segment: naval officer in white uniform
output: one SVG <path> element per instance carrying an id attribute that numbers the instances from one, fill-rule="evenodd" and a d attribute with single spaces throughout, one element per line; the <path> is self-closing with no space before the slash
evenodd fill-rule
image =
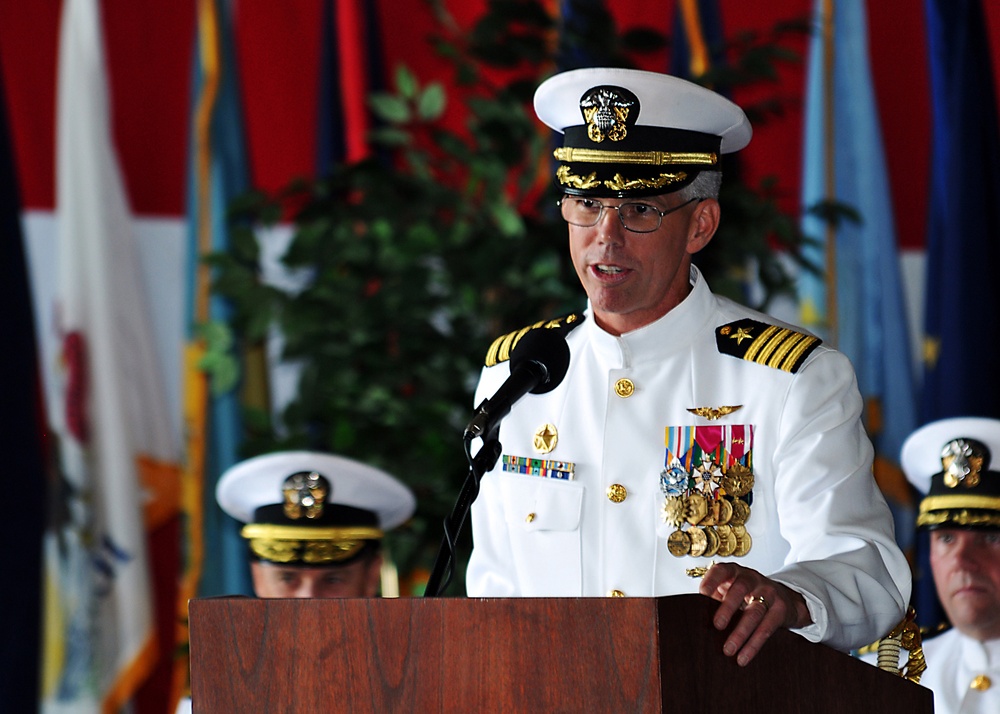
<path id="1" fill-rule="evenodd" d="M 254 594 L 263 598 L 305 598 L 372 597 L 379 593 L 381 559 L 380 546 L 384 533 L 406 521 L 415 510 L 415 499 L 409 488 L 385 472 L 346 457 L 316 451 L 284 451 L 261 455 L 241 462 L 228 469 L 219 480 L 216 492 L 217 502 L 226 513 L 245 524 L 240 534 L 247 540 Z"/>
<path id="2" fill-rule="evenodd" d="M 1000 472 L 992 469 L 991 460 L 1000 457 L 1000 420 L 975 417 L 942 419 L 920 428 L 907 439 L 902 450 L 902 464 L 908 478 L 925 496 L 919 508 L 917 527 L 930 530 L 930 566 L 939 599 L 952 627 L 943 633 L 922 643 L 927 667 L 919 683 L 933 691 L 935 714 L 995 714 L 1000 711 Z"/>
<path id="3" fill-rule="evenodd" d="M 882 636 L 901 620 L 910 594 L 910 570 L 894 539 L 890 513 L 871 475 L 873 450 L 860 421 L 862 402 L 849 360 L 813 337 L 712 293 L 691 257 L 709 243 L 720 221 L 721 155 L 744 148 L 752 132 L 743 110 L 714 92 L 666 75 L 622 69 L 582 69 L 555 75 L 536 90 L 535 110 L 542 121 L 565 136 L 555 153 L 572 262 L 589 299 L 587 312 L 537 324 L 498 339 L 489 350 L 475 402 L 491 397 L 509 375 L 509 353 L 530 330 L 554 330 L 566 336 L 571 355 L 567 375 L 553 391 L 522 398 L 500 424 L 501 459 L 482 481 L 480 495 L 472 507 L 473 549 L 466 578 L 469 596 L 657 596 L 699 591 L 720 601 L 713 624 L 720 629 L 739 618 L 723 650 L 745 665 L 777 628 L 791 628 L 809 639 L 847 650 Z"/>
<path id="4" fill-rule="evenodd" d="M 274 452 L 247 459 L 232 466 L 221 476 L 216 489 L 217 503 L 229 515 L 245 524 L 240 534 L 246 539 L 254 593 L 259 598 L 324 598 L 375 597 L 380 593 L 381 543 L 384 533 L 408 520 L 416 508 L 415 496 L 406 485 L 379 469 L 342 456 L 321 452 L 301 450 Z M 174 714 L 191 714 L 192 704 L 190 697 L 182 697 Z"/>

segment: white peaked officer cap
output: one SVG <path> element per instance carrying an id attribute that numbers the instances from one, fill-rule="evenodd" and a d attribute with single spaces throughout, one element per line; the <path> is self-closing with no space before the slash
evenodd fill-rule
<path id="1" fill-rule="evenodd" d="M 737 151 L 748 145 L 753 131 L 743 109 L 721 95 L 684 79 L 664 74 L 620 68 L 588 68 L 559 73 L 539 85 L 534 98 L 535 111 L 542 122 L 563 135 L 563 145 L 553 153 L 561 163 L 555 177 L 561 189 L 571 195 L 617 197 L 644 196 L 674 192 L 689 184 L 702 171 L 721 171 L 720 155 Z"/>
<path id="2" fill-rule="evenodd" d="M 249 541 L 252 557 L 267 561 L 290 564 L 323 565 L 348 561 L 382 538 L 385 532 L 405 522 L 415 511 L 415 497 L 404 484 L 381 470 L 342 456 L 315 451 L 284 451 L 257 456 L 234 465 L 221 476 L 216 489 L 217 502 L 226 513 L 245 524 L 241 534 Z"/>
<path id="3" fill-rule="evenodd" d="M 991 469 L 993 457 L 1000 456 L 1000 420 L 981 417 L 955 417 L 936 421 L 919 428 L 908 437 L 901 450 L 901 464 L 908 479 L 924 496 L 919 508 L 917 526 L 926 529 L 944 527 L 1000 530 L 1000 472 Z"/>

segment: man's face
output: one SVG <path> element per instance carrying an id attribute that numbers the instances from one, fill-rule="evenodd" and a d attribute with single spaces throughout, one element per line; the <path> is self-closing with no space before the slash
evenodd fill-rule
<path id="1" fill-rule="evenodd" d="M 360 559 L 345 565 L 336 565 L 321 567 L 285 565 L 257 561 L 250 564 L 254 591 L 259 598 L 325 598 L 374 597 L 378 591 L 381 560 L 379 555 Z"/>
<path id="2" fill-rule="evenodd" d="M 945 611 L 953 625 L 965 634 L 980 641 L 1000 638 L 1000 532 L 942 528 L 931 532 L 930 561 L 937 592 Z"/>
<path id="3" fill-rule="evenodd" d="M 718 202 L 710 199 L 693 203 L 663 217 L 659 229 L 650 233 L 635 233 L 624 228 L 615 210 L 606 208 L 598 223 L 590 228 L 568 224 L 571 257 L 578 276 L 590 300 L 597 323 L 611 334 L 621 334 L 649 324 L 665 314 L 683 300 L 690 290 L 689 277 L 690 256 L 708 243 L 718 223 Z M 640 202 L 654 206 L 663 212 L 684 202 L 674 195 L 667 194 L 639 199 L 596 199 L 606 206 Z"/>

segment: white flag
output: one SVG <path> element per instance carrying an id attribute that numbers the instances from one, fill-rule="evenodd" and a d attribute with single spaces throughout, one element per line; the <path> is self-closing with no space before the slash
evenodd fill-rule
<path id="1" fill-rule="evenodd" d="M 58 296 L 55 311 L 61 353 L 57 360 L 58 379 L 47 395 L 48 415 L 59 451 L 60 500 L 46 536 L 46 616 L 43 712 L 115 712 L 127 701 L 156 664 L 156 643 L 143 511 L 145 494 L 140 479 L 140 464 L 177 461 L 146 304 L 129 208 L 113 144 L 101 22 L 97 0 L 65 0 L 61 23 L 57 117 Z"/>

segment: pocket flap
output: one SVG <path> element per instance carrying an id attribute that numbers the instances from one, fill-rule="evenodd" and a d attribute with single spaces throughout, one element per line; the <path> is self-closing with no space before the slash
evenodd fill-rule
<path id="1" fill-rule="evenodd" d="M 501 490 L 505 517 L 509 528 L 519 528 L 526 531 L 572 531 L 579 527 L 582 509 L 583 486 L 576 482 L 513 474 L 502 474 Z"/>

